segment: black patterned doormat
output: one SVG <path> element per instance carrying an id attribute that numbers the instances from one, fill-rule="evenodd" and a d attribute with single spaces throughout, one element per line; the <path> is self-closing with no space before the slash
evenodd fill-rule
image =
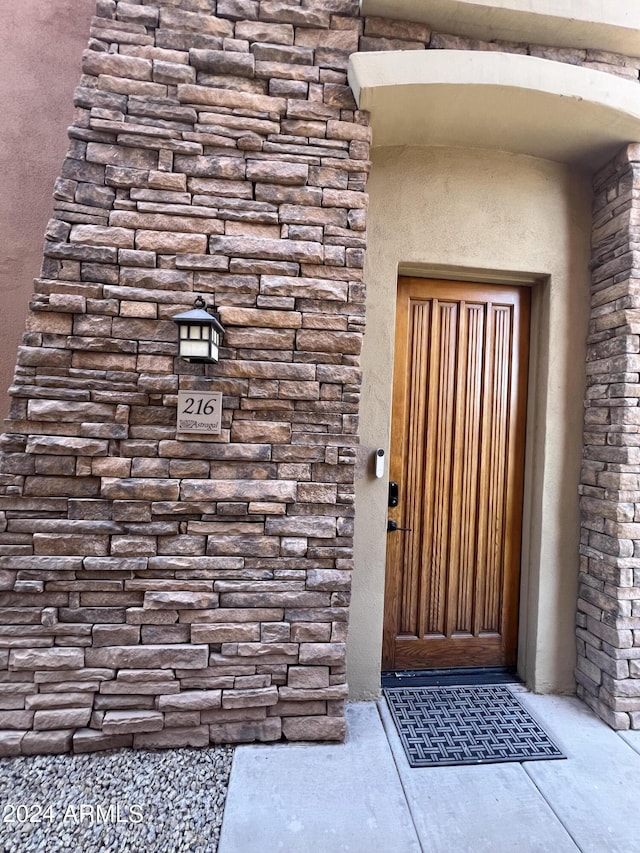
<path id="1" fill-rule="evenodd" d="M 444 686 L 391 689 L 383 691 L 410 766 L 417 767 L 494 763 L 566 758 L 511 690 L 499 685 L 475 686 Z"/>

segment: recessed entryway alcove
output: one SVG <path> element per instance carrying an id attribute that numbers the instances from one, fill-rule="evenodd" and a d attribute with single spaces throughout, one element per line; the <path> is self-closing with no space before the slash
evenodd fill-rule
<path id="1" fill-rule="evenodd" d="M 351 60 L 350 79 L 360 107 L 372 112 L 373 144 L 366 274 L 368 289 L 361 438 L 361 465 L 357 490 L 356 555 L 349 649 L 349 683 L 353 698 L 374 695 L 379 689 L 386 542 L 387 484 L 371 476 L 366 461 L 376 446 L 389 450 L 392 399 L 395 304 L 399 274 L 531 287 L 532 309 L 519 622 L 518 672 L 538 692 L 574 692 L 575 622 L 579 557 L 579 486 L 582 445 L 587 326 L 589 321 L 592 174 L 631 139 L 640 138 L 637 85 L 600 73 L 531 57 L 479 52 L 436 51 L 356 55 Z"/>

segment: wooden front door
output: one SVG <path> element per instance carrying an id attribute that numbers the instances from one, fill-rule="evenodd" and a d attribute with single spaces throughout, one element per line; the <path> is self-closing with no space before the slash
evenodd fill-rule
<path id="1" fill-rule="evenodd" d="M 514 665 L 516 660 L 519 577 L 521 537 L 530 293 L 526 287 L 460 283 L 403 277 L 399 279 L 396 327 L 392 432 L 389 477 L 398 484 L 398 506 L 389 510 L 389 519 L 401 529 L 388 533 L 383 669 L 392 670 Z"/>

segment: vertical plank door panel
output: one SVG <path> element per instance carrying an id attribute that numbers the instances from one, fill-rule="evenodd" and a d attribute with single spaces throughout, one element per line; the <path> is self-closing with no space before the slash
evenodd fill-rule
<path id="1" fill-rule="evenodd" d="M 511 665 L 515 662 L 516 648 L 526 402 L 526 391 L 530 293 L 527 288 L 472 284 L 401 277 L 398 290 L 390 478 L 399 482 L 400 505 L 389 513 L 399 526 L 409 530 L 388 533 L 383 660 L 384 669 Z"/>

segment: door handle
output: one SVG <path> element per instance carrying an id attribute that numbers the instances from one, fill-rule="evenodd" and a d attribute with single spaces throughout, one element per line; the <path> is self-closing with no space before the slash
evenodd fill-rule
<path id="1" fill-rule="evenodd" d="M 390 518 L 387 522 L 387 533 L 401 531 L 412 531 L 412 528 L 404 527 L 399 527 L 396 521 Z"/>

